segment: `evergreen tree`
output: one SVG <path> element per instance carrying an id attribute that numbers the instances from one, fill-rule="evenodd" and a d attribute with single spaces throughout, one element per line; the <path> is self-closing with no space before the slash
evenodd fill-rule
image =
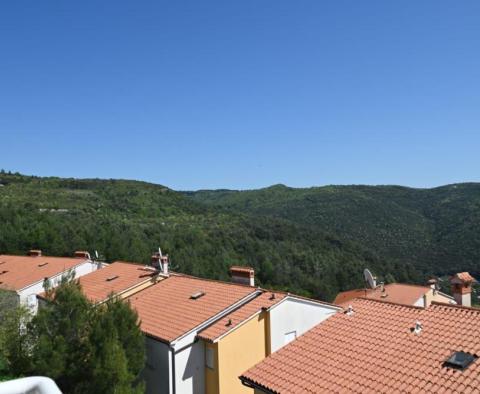
<path id="1" fill-rule="evenodd" d="M 144 339 L 139 327 L 137 314 L 124 301 L 114 298 L 102 305 L 96 307 L 86 299 L 78 282 L 66 280 L 50 294 L 50 299 L 46 306 L 42 307 L 35 317 L 28 316 L 23 308 L 18 308 L 5 319 L 0 329 L 0 352 L 8 373 L 13 376 L 40 375 L 51 377 L 65 394 L 113 393 L 118 394 L 144 392 L 139 376 L 144 364 Z"/>

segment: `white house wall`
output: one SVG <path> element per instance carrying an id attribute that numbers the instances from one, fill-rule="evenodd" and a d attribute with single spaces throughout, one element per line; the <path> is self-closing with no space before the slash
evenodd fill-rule
<path id="1" fill-rule="evenodd" d="M 43 284 L 43 280 L 17 291 L 19 296 L 20 304 L 27 306 L 27 301 L 29 296 L 32 296 L 32 302 L 34 299 L 35 303 L 30 310 L 34 313 L 36 313 L 38 306 L 36 295 L 40 294 L 44 292 Z M 82 263 L 71 269 L 75 271 L 75 277 L 77 278 L 92 272 L 97 269 L 97 264 L 90 261 L 86 261 Z M 66 270 L 56 275 L 49 277 L 50 282 L 52 287 L 56 287 L 60 282 L 63 276 L 70 270 Z"/>
<path id="2" fill-rule="evenodd" d="M 171 353 L 169 345 L 158 341 L 149 337 L 145 337 L 146 347 L 146 364 L 142 374 L 146 384 L 146 394 L 173 394 L 171 374 Z"/>
<path id="3" fill-rule="evenodd" d="M 198 341 L 176 353 L 175 356 L 175 366 L 176 382 L 175 384 L 176 394 L 203 394 L 205 390 L 205 346 L 203 341 Z"/>
<path id="4" fill-rule="evenodd" d="M 300 299 L 288 298 L 271 309 L 269 314 L 270 332 L 270 336 L 271 340 L 270 347 L 272 353 L 284 346 L 286 338 L 291 339 L 299 336 L 337 312 L 337 308 Z M 295 333 L 294 337 L 291 333 Z"/>

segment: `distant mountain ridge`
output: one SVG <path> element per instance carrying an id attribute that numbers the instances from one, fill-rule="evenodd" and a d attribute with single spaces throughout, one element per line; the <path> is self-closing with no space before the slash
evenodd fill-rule
<path id="1" fill-rule="evenodd" d="M 220 207 L 229 211 L 283 218 L 301 225 L 309 226 L 333 234 L 341 239 L 359 242 L 366 247 L 376 250 L 381 257 L 411 263 L 423 272 L 442 274 L 462 269 L 478 272 L 480 267 L 480 183 L 462 183 L 427 189 L 418 189 L 399 186 L 330 186 L 306 188 L 290 188 L 283 185 L 276 185 L 263 189 L 247 191 L 200 191 L 189 194 L 190 198 L 211 206 Z"/>

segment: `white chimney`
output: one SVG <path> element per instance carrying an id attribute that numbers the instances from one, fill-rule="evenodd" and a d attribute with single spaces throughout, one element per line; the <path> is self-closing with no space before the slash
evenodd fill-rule
<path id="1" fill-rule="evenodd" d="M 162 272 L 162 274 L 167 275 L 169 274 L 169 259 L 168 255 L 162 255 L 158 252 L 154 253 L 151 257 L 151 263 L 153 267 Z"/>
<path id="2" fill-rule="evenodd" d="M 234 266 L 230 267 L 230 272 L 232 280 L 232 282 L 242 284 L 251 285 L 249 286 L 254 286 L 254 269 L 250 267 L 238 266 Z"/>
<path id="3" fill-rule="evenodd" d="M 40 250 L 30 250 L 29 249 L 28 256 L 37 257 L 41 257 L 42 255 L 42 251 Z"/>
<path id="4" fill-rule="evenodd" d="M 160 259 L 162 268 L 162 272 L 164 275 L 168 275 L 169 273 L 169 260 L 168 255 L 163 255 L 165 256 L 161 256 Z"/>

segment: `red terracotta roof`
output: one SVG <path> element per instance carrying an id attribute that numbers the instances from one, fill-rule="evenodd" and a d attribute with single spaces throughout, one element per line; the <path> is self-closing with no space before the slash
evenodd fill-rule
<path id="1" fill-rule="evenodd" d="M 52 277 L 70 269 L 84 262 L 86 259 L 60 257 L 40 256 L 24 256 L 0 255 L 0 288 L 15 290 L 20 290 L 30 285 L 43 281 L 45 277 Z"/>
<path id="2" fill-rule="evenodd" d="M 345 306 L 350 301 L 356 298 L 364 298 L 382 300 L 407 305 L 413 305 L 417 300 L 430 291 L 430 286 L 420 286 L 407 284 L 393 283 L 385 285 L 385 291 L 383 294 L 379 286 L 375 289 L 357 289 L 339 293 L 335 299 L 334 303 L 336 304 Z M 387 295 L 384 297 L 381 295 Z"/>
<path id="3" fill-rule="evenodd" d="M 142 283 L 151 281 L 153 276 L 153 272 L 138 264 L 117 261 L 103 268 L 81 277 L 79 279 L 84 294 L 92 301 L 97 302 L 106 300 L 112 292 L 117 294 Z"/>
<path id="4" fill-rule="evenodd" d="M 285 294 L 274 292 L 265 292 L 227 315 L 200 332 L 198 336 L 200 338 L 208 341 L 213 342 L 223 335 L 239 326 L 242 323 L 254 316 L 264 308 L 268 308 L 276 304 L 285 298 Z"/>
<path id="5" fill-rule="evenodd" d="M 141 323 L 141 328 L 144 333 L 166 342 L 171 342 L 180 337 L 241 300 L 258 290 L 253 287 L 172 274 L 170 277 L 130 297 L 131 305 L 137 310 Z M 201 295 L 193 300 L 192 295 Z"/>
<path id="6" fill-rule="evenodd" d="M 467 308 L 434 303 L 426 309 L 366 299 L 358 299 L 352 302 L 354 314 L 339 313 L 321 323 L 305 334 L 270 356 L 243 374 L 240 379 L 263 388 L 266 392 L 285 393 L 321 393 L 325 392 L 388 393 L 393 392 L 468 393 L 480 393 L 480 360 L 476 360 L 463 371 L 446 367 L 442 364 L 457 350 L 480 356 L 480 309 Z M 423 327 L 418 335 L 410 331 L 418 319 Z"/>

